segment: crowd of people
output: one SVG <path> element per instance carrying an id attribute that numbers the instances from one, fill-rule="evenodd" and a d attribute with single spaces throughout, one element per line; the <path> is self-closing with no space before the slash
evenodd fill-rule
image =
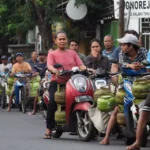
<path id="1" fill-rule="evenodd" d="M 70 40 L 68 50 L 66 47 L 68 43 L 68 39 L 66 34 L 64 31 L 60 31 L 56 34 L 55 41 L 57 48 L 56 50 L 49 50 L 48 54 L 41 52 L 38 55 L 35 50 L 31 55 L 31 59 L 25 61 L 22 53 L 17 53 L 14 59 L 14 56 L 8 60 L 7 56 L 2 55 L 1 60 L 2 64 L 0 66 L 0 72 L 3 72 L 7 70 L 11 70 L 10 76 L 12 76 L 18 72 L 26 72 L 33 73 L 33 76 L 40 75 L 41 79 L 45 77 L 45 73 L 47 69 L 52 73 L 51 81 L 49 89 L 50 101 L 47 112 L 46 125 L 46 132 L 43 139 L 50 139 L 52 130 L 55 125 L 54 114 L 57 108 L 56 103 L 54 99 L 54 93 L 56 92 L 58 83 L 65 83 L 69 80 L 68 76 L 64 77 L 60 77 L 58 69 L 54 68 L 54 64 L 57 63 L 62 64 L 65 70 L 71 70 L 73 67 L 78 66 L 80 70 L 86 70 L 86 69 L 95 73 L 96 69 L 100 68 L 106 71 L 110 71 L 114 73 L 119 71 L 120 67 L 125 67 L 133 69 L 138 70 L 144 67 L 141 63 L 143 60 L 147 59 L 147 50 L 143 47 L 141 38 L 136 31 L 132 30 L 125 31 L 124 37 L 117 40 L 119 42 L 120 46 L 116 48 L 114 45 L 114 38 L 110 35 L 106 35 L 104 38 L 104 43 L 105 50 L 102 49 L 102 43 L 97 39 L 93 39 L 90 43 L 90 53 L 87 57 L 83 54 L 79 53 L 79 47 L 80 45 L 78 41 L 74 40 Z M 140 115 L 137 131 L 136 139 L 135 143 L 127 148 L 127 150 L 140 150 L 140 145 L 142 134 L 146 125 L 147 118 L 150 116 L 150 93 L 146 100 L 141 116 Z M 119 108 L 116 106 L 111 116 L 109 121 L 104 139 L 99 144 L 105 145 L 109 144 L 109 137 L 111 133 L 112 129 L 116 123 L 117 114 Z M 30 115 L 35 115 L 37 110 L 38 92 L 36 98 L 35 96 L 33 111 L 28 114 Z M 11 106 L 12 100 L 14 96 L 14 87 L 9 100 L 9 103 L 7 111 L 10 112 L 11 110 Z M 116 76 L 111 78 L 114 85 L 118 86 L 118 80 Z M 118 63 L 113 63 L 109 62 L 109 58 L 112 58 L 118 61 Z M 41 67 L 44 71 L 42 73 L 37 69 Z"/>

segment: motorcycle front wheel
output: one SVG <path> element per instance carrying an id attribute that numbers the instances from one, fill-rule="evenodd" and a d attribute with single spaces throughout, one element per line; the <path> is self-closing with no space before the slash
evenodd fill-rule
<path id="1" fill-rule="evenodd" d="M 77 133 L 81 141 L 85 141 L 86 142 L 91 140 L 93 136 L 94 126 L 91 120 L 90 119 L 90 118 L 87 111 L 78 111 L 76 112 L 77 118 Z"/>
<path id="2" fill-rule="evenodd" d="M 26 93 L 26 89 L 24 85 L 19 91 L 19 97 L 21 101 L 20 108 L 21 106 L 20 111 L 21 109 L 23 113 L 26 113 L 27 101 Z"/>
<path id="3" fill-rule="evenodd" d="M 4 86 L 2 89 L 1 104 L 2 109 L 5 109 L 6 105 L 6 91 Z"/>
<path id="4" fill-rule="evenodd" d="M 56 129 L 52 131 L 52 136 L 55 138 L 60 138 L 63 133 L 61 130 L 57 129 Z"/>

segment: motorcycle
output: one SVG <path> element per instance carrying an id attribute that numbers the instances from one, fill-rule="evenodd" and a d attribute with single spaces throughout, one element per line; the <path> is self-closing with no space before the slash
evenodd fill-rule
<path id="1" fill-rule="evenodd" d="M 77 132 L 78 136 L 81 141 L 90 141 L 93 135 L 93 131 L 94 127 L 92 122 L 89 117 L 88 113 L 88 109 L 93 103 L 93 93 L 94 93 L 91 81 L 86 77 L 88 75 L 87 71 L 79 71 L 78 67 L 75 67 L 71 69 L 73 70 L 64 70 L 64 69 L 60 71 L 60 76 L 70 75 L 71 77 L 65 85 L 60 85 L 64 88 L 65 92 L 65 105 L 62 106 L 58 105 L 58 112 L 61 112 L 62 109 L 65 110 L 64 113 L 66 117 L 64 117 L 65 121 L 64 123 L 60 123 L 55 119 L 56 124 L 52 135 L 53 135 L 54 138 L 60 138 L 64 131 L 65 132 Z M 58 69 L 62 68 L 64 67 L 60 64 L 55 64 L 54 67 Z M 59 83 L 58 86 L 60 86 Z M 56 116 L 56 111 L 55 114 Z"/>
<path id="2" fill-rule="evenodd" d="M 50 80 L 44 80 L 42 83 L 43 89 L 44 89 L 43 93 L 42 98 L 40 101 L 40 105 L 42 106 L 43 110 L 43 114 L 42 114 L 45 119 L 46 119 L 47 115 L 47 109 L 49 101 L 49 92 Z"/>
<path id="3" fill-rule="evenodd" d="M 47 67 L 43 68 L 45 69 L 41 68 L 40 68 L 36 65 L 33 67 L 37 70 L 38 70 L 40 76 L 43 76 L 41 75 L 46 74 L 46 76 L 42 79 L 41 79 L 40 83 L 41 82 L 39 89 L 39 93 L 40 99 L 38 102 L 38 105 L 39 107 L 42 111 L 42 115 L 46 120 L 47 112 L 47 107 L 49 100 L 49 93 L 48 91 L 50 82 L 51 74 L 47 71 L 46 70 L 47 70 Z M 45 74 L 45 70 L 47 72 Z"/>
<path id="4" fill-rule="evenodd" d="M 19 105 L 20 112 L 21 111 L 24 113 L 26 113 L 26 110 L 28 102 L 30 99 L 29 95 L 29 91 L 28 87 L 30 86 L 27 86 L 27 83 L 30 83 L 27 81 L 29 80 L 27 79 L 32 77 L 32 74 L 30 73 L 16 73 L 14 76 L 16 77 L 15 88 L 15 94 L 16 98 L 15 100 L 15 104 Z"/>
<path id="5" fill-rule="evenodd" d="M 135 123 L 137 124 L 138 122 L 138 120 L 140 116 L 142 110 L 145 103 L 145 100 L 143 100 L 143 101 L 137 104 L 135 103 L 133 103 L 131 109 L 133 118 Z M 150 134 L 150 117 L 149 120 L 147 121 L 147 125 L 146 128 L 147 126 L 148 137 Z M 150 75 L 146 75 L 148 76 L 145 76 L 139 79 L 146 80 L 144 81 L 150 80 Z"/>
<path id="6" fill-rule="evenodd" d="M 137 124 L 141 111 L 142 107 L 143 108 L 145 101 L 143 101 L 138 104 L 133 103 L 131 107 L 132 114 L 135 124 Z M 147 129 L 148 135 L 146 136 L 150 135 L 150 118 L 147 123 L 146 129 L 147 127 L 146 131 Z M 149 76 L 150 73 L 146 74 L 148 75 L 141 77 L 143 78 L 139 78 L 146 81 L 150 79 L 150 74 Z M 148 62 L 144 65 L 146 66 L 150 66 L 150 63 Z"/>
<path id="7" fill-rule="evenodd" d="M 108 96 L 108 95 L 113 98 L 114 96 L 115 90 L 116 92 L 116 87 L 112 85 L 111 81 L 111 77 L 118 75 L 120 73 L 111 73 L 104 70 L 100 70 L 98 69 L 97 68 L 96 73 L 92 78 L 94 91 L 95 91 L 94 96 L 95 104 L 93 105 L 92 112 L 90 116 L 92 121 L 96 128 L 95 132 L 97 137 L 99 134 L 102 137 L 106 136 L 105 135 L 105 130 L 107 129 L 105 129 L 108 123 L 110 117 L 110 113 L 107 111 L 103 111 L 99 110 L 99 114 L 101 114 L 99 120 L 95 121 L 95 115 L 97 115 L 98 114 L 93 114 L 93 110 L 95 109 L 96 111 L 96 108 L 98 104 L 97 105 L 97 100 L 102 96 Z M 103 126 L 103 130 L 102 128 Z"/>
<path id="8" fill-rule="evenodd" d="M 125 143 L 126 145 L 130 145 L 134 143 L 136 134 L 137 122 L 135 122 L 133 115 L 132 108 L 134 97 L 132 93 L 132 87 L 133 81 L 134 79 L 132 78 L 143 76 L 150 75 L 150 73 L 146 73 L 146 69 L 142 69 L 138 71 L 133 70 L 129 68 L 121 68 L 122 72 L 121 74 L 123 77 L 123 81 L 121 85 L 124 89 L 126 93 L 126 96 L 124 98 L 124 112 L 125 116 L 126 126 L 120 125 L 118 125 L 120 131 L 125 138 Z M 141 146 L 144 147 L 147 145 L 147 130 L 145 127 L 145 129 L 142 140 Z"/>
<path id="9" fill-rule="evenodd" d="M 7 86 L 7 77 L 9 73 L 10 72 L 2 72 L 1 74 L 0 72 L 1 82 L 2 93 L 1 98 L 1 105 L 2 109 L 5 109 L 6 105 L 6 102 L 7 104 L 9 100 L 9 96 L 7 94 L 6 96 L 6 91 L 8 87 Z"/>

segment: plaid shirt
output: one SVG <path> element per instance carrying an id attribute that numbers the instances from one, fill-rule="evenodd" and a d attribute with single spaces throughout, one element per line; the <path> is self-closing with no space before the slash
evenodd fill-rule
<path id="1" fill-rule="evenodd" d="M 131 64 L 135 62 L 141 62 L 146 59 L 147 59 L 147 57 L 148 51 L 144 48 L 143 47 L 139 49 L 137 55 L 137 57 L 133 60 L 129 59 L 131 58 L 125 54 L 121 51 L 120 50 L 119 57 L 119 63 L 122 67 L 126 67 L 127 64 Z"/>

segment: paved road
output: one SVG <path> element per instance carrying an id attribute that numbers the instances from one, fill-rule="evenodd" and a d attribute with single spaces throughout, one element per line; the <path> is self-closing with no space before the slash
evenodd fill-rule
<path id="1" fill-rule="evenodd" d="M 45 130 L 45 124 L 44 120 L 40 114 L 39 114 L 35 116 L 28 116 L 27 114 L 23 114 L 19 112 L 16 110 L 12 110 L 12 112 L 11 113 L 5 112 L 6 111 L 0 109 L 0 150 L 84 150 L 101 150 L 99 149 L 106 150 L 125 150 L 125 146 L 123 140 L 118 140 L 118 141 L 114 138 L 111 139 L 111 145 L 109 146 L 102 146 L 98 144 L 98 141 L 92 141 L 87 143 L 79 141 L 78 137 L 76 136 L 70 136 L 66 133 L 59 139 L 45 140 L 42 138 L 44 134 Z M 149 150 L 150 148 L 150 140 L 147 148 L 143 148 L 142 150 Z"/>

